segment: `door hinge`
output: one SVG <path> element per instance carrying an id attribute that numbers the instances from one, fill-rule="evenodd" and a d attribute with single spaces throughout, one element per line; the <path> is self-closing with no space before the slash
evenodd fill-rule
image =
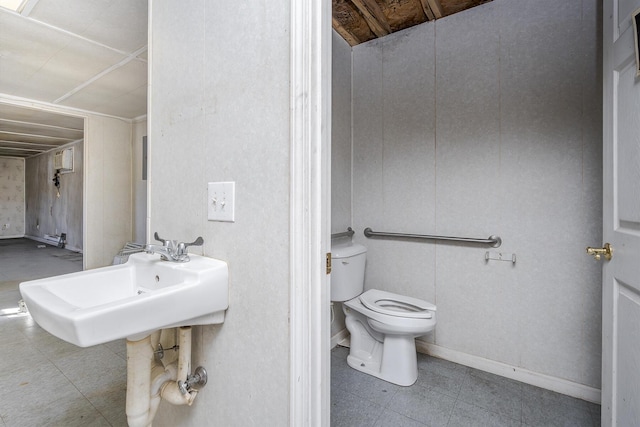
<path id="1" fill-rule="evenodd" d="M 326 254 L 326 273 L 328 276 L 331 272 L 332 268 L 332 259 L 331 254 L 330 252 Z"/>

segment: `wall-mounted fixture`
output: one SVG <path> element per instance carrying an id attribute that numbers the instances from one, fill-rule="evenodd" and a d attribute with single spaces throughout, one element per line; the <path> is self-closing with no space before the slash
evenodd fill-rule
<path id="1" fill-rule="evenodd" d="M 68 173 L 73 172 L 74 164 L 73 159 L 74 151 L 73 147 L 69 147 L 54 153 L 54 168 L 60 173 Z"/>

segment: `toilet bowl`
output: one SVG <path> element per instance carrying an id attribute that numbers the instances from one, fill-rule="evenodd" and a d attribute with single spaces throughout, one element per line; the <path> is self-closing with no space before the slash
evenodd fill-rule
<path id="1" fill-rule="evenodd" d="M 364 292 L 364 271 L 366 255 L 366 247 L 356 244 L 344 244 L 332 247 L 332 256 L 334 268 L 331 279 L 332 301 L 343 301 L 343 309 L 347 328 L 351 336 L 350 351 L 347 361 L 350 367 L 392 383 L 404 386 L 412 385 L 417 379 L 417 356 L 414 338 L 426 334 L 434 329 L 436 324 L 436 306 L 423 300 L 374 289 Z"/>

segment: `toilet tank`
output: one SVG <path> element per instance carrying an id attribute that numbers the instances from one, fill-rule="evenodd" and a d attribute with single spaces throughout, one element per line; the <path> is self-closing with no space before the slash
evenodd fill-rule
<path id="1" fill-rule="evenodd" d="M 366 249 L 363 245 L 350 243 L 345 243 L 332 246 L 331 294 L 331 301 L 335 301 L 340 302 L 349 300 L 363 293 L 364 289 L 364 280 L 366 256 Z"/>

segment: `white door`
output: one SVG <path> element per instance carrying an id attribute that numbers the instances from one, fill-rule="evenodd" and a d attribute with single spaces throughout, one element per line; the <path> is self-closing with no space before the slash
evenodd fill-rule
<path id="1" fill-rule="evenodd" d="M 603 259 L 603 305 L 602 426 L 640 426 L 640 77 L 636 77 L 636 63 L 632 14 L 640 5 L 640 0 L 605 0 L 603 14 L 603 77 L 604 81 L 603 156 L 604 182 L 603 240 L 611 244 L 613 255 L 610 261 Z"/>

